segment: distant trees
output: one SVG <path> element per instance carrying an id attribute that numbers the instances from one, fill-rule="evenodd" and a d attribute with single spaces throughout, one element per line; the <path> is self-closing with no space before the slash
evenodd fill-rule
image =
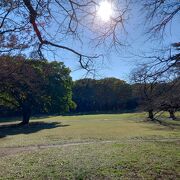
<path id="1" fill-rule="evenodd" d="M 131 112 L 137 110 L 142 111 L 146 111 L 148 114 L 148 118 L 152 120 L 156 120 L 156 114 L 161 111 L 165 111 L 169 112 L 171 118 L 176 120 L 175 112 L 180 109 L 180 80 L 176 75 L 172 76 L 172 72 L 169 74 L 162 74 L 154 77 L 154 73 L 150 70 L 148 65 L 142 65 L 132 71 L 131 76 L 132 84 L 129 84 L 124 81 L 114 78 L 106 78 L 98 80 L 92 79 L 84 79 L 78 80 L 74 82 L 73 93 L 73 99 L 77 105 L 76 112 L 126 112 Z"/>
<path id="2" fill-rule="evenodd" d="M 157 79 L 155 76 L 149 77 L 148 66 L 146 65 L 141 65 L 143 66 L 139 67 L 132 72 L 131 77 L 132 80 L 134 84 L 134 94 L 138 99 L 140 107 L 140 109 L 141 109 L 148 112 L 148 116 L 152 121 L 154 118 L 154 110 L 156 109 L 156 105 L 155 103 L 156 99 L 161 92 L 160 88 L 159 90 L 158 88 L 159 84 Z"/>
<path id="3" fill-rule="evenodd" d="M 124 81 L 114 78 L 106 78 L 104 79 L 99 80 L 89 79 L 84 79 L 76 81 L 75 80 L 73 91 L 73 100 L 76 102 L 77 106 L 76 112 L 80 112 L 99 111 L 103 112 L 108 111 L 125 111 L 134 109 L 136 105 L 132 98 L 132 91 L 131 86 Z"/>
<path id="4" fill-rule="evenodd" d="M 175 119 L 176 119 L 175 114 L 176 111 L 180 109 L 180 85 L 179 70 L 178 72 L 179 67 L 176 62 L 173 66 L 168 68 L 163 71 L 161 71 L 157 68 L 151 64 L 148 64 L 142 65 L 135 69 L 133 71 L 131 74 L 131 78 L 134 84 L 133 87 L 134 85 L 133 91 L 134 89 L 134 95 L 138 97 L 138 101 L 140 105 L 141 109 L 147 111 L 149 115 L 147 116 L 152 120 L 154 120 L 154 113 L 160 111 L 168 111 L 170 114 L 170 118 Z"/>
<path id="5" fill-rule="evenodd" d="M 51 62 L 35 60 L 27 59 L 21 56 L 12 57 L 8 56 L 0 56 L 0 61 L 0 111 L 2 111 L 4 107 L 18 110 L 18 111 L 22 112 L 23 119 L 21 124 L 28 124 L 32 112 L 43 113 L 41 112 L 58 113 L 67 112 L 71 108 L 73 108 L 74 104 L 71 98 L 72 96 L 72 90 L 71 92 L 72 82 L 70 75 L 69 77 L 70 70 L 64 66 L 62 62 Z"/>
<path id="6" fill-rule="evenodd" d="M 164 92 L 161 96 L 157 98 L 158 102 L 157 101 L 158 109 L 164 111 L 168 111 L 169 113 L 169 117 L 174 120 L 176 119 L 175 112 L 179 110 L 180 110 L 180 79 L 175 79 L 174 81 L 167 83 L 162 87 Z"/>

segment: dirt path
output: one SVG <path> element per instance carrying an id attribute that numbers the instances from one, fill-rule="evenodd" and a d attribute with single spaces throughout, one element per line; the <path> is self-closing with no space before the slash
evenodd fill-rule
<path id="1" fill-rule="evenodd" d="M 94 141 L 90 142 L 77 142 L 71 143 L 59 144 L 55 144 L 39 145 L 30 146 L 14 147 L 3 147 L 1 148 L 0 146 L 0 157 L 2 157 L 12 155 L 23 152 L 29 152 L 42 149 L 53 148 L 58 148 L 70 146 L 84 145 L 93 144 L 98 144 L 96 143 L 100 144 L 109 143 L 118 142 L 116 141 L 103 141 L 97 142 Z"/>
<path id="2" fill-rule="evenodd" d="M 95 142 L 77 142 L 73 143 L 57 144 L 53 144 L 41 145 L 37 145 L 17 147 L 6 147 L 0 148 L 0 157 L 2 157 L 12 155 L 23 152 L 29 152 L 42 149 L 53 148 L 58 148 L 70 146 L 84 145 L 100 143 L 112 143 L 116 141 L 105 141 L 97 142 L 93 141 Z"/>
<path id="3" fill-rule="evenodd" d="M 115 141 L 100 141 L 82 142 L 67 143 L 63 144 L 53 144 L 41 145 L 37 145 L 17 147 L 4 147 L 0 148 L 0 157 L 3 157 L 13 155 L 20 153 L 27 152 L 27 153 L 30 152 L 43 149 L 52 148 L 58 148 L 70 146 L 85 145 L 94 144 L 98 144 L 115 143 L 122 143 L 122 141 L 117 141 L 113 140 Z M 180 142 L 180 139 L 173 138 L 171 139 L 149 139 L 145 140 L 141 139 L 136 139 L 126 140 L 126 142 L 173 142 L 175 141 Z"/>

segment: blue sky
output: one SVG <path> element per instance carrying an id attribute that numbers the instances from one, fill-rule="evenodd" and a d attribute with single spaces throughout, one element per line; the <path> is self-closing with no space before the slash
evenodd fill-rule
<path id="1" fill-rule="evenodd" d="M 159 49 L 163 47 L 172 43 L 180 41 L 180 24 L 179 17 L 176 17 L 171 24 L 167 28 L 163 41 L 157 40 L 148 40 L 147 41 L 148 37 L 145 33 L 146 29 L 143 22 L 144 22 L 143 15 L 141 11 L 137 11 L 137 8 L 130 12 L 132 13 L 129 16 L 129 20 L 125 23 L 126 33 L 121 33 L 118 35 L 122 36 L 123 43 L 127 46 L 120 46 L 118 52 L 114 50 L 108 52 L 107 49 L 102 47 L 103 46 L 99 47 L 94 50 L 93 45 L 88 43 L 84 37 L 83 41 L 83 45 L 74 41 L 69 39 L 65 39 L 65 45 L 73 48 L 76 50 L 85 54 L 90 54 L 95 51 L 98 53 L 104 53 L 104 58 L 103 63 L 101 62 L 96 66 L 97 70 L 95 78 L 114 77 L 129 81 L 129 73 L 137 64 L 142 63 L 143 60 L 137 57 L 136 55 L 140 55 L 145 52 L 150 52 L 154 49 Z M 73 54 L 66 51 L 59 51 L 58 54 L 59 60 L 64 62 L 66 66 L 70 68 L 72 72 L 71 73 L 73 80 L 81 79 L 81 78 L 85 77 L 86 73 L 84 70 L 80 69 L 80 64 L 79 66 L 78 60 Z M 90 36 L 90 34 L 86 34 L 86 36 Z M 98 59 L 96 63 L 100 61 Z"/>

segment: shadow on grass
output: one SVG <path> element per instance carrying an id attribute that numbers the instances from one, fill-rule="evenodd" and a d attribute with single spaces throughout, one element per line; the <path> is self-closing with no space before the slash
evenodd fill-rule
<path id="1" fill-rule="evenodd" d="M 18 117 L 1 117 L 0 120 L 0 124 L 3 123 L 7 123 L 5 122 L 9 123 L 8 122 L 20 121 L 18 122 L 22 121 L 22 117 L 20 116 L 16 116 Z M 56 115 L 37 115 L 33 116 L 29 119 L 31 120 L 42 119 L 49 118 L 54 116 Z"/>
<path id="2" fill-rule="evenodd" d="M 162 119 L 158 118 L 153 119 L 155 120 L 150 120 L 149 118 L 145 118 L 141 121 L 138 122 L 137 120 L 137 123 L 142 122 L 152 124 L 160 125 L 161 126 L 156 126 L 150 127 L 152 126 L 148 127 L 152 130 L 163 130 L 163 127 L 167 127 L 166 128 L 174 130 L 175 129 L 180 129 L 180 124 L 179 117 L 175 120 L 174 120 L 167 118 L 169 119 L 165 118 L 160 118 Z"/>
<path id="3" fill-rule="evenodd" d="M 44 129 L 51 129 L 59 127 L 66 127 L 70 125 L 62 125 L 61 122 L 53 122 L 49 123 L 43 122 L 30 122 L 30 124 L 29 125 L 21 126 L 17 125 L 19 124 L 8 124 L 0 125 L 0 138 L 3 138 L 9 135 L 26 134 L 30 134 L 40 131 Z"/>

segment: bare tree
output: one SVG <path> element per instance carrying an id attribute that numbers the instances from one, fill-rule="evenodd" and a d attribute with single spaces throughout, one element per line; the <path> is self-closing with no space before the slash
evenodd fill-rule
<path id="1" fill-rule="evenodd" d="M 119 6 L 121 1 L 117 0 L 113 7 L 114 13 L 109 22 L 100 23 L 97 19 L 97 13 L 99 6 L 99 0 L 7 0 L 1 0 L 0 3 L 1 8 L 0 11 L 0 53 L 11 53 L 19 51 L 26 50 L 26 52 L 33 51 L 36 56 L 44 57 L 44 51 L 55 50 L 59 49 L 68 51 L 78 56 L 81 67 L 87 70 L 90 70 L 93 59 L 100 57 L 97 54 L 89 55 L 84 54 L 71 46 L 66 46 L 67 40 L 83 42 L 83 34 L 88 34 L 88 39 L 91 40 L 96 39 L 96 46 L 108 41 L 108 44 L 113 45 L 121 44 L 118 34 L 124 25 L 124 20 L 127 16 L 128 8 L 128 3 L 120 7 Z"/>
<path id="2" fill-rule="evenodd" d="M 158 76 L 162 78 L 162 77 L 167 78 L 168 75 L 168 78 L 172 77 L 172 79 L 171 80 L 175 78 L 175 75 L 177 78 L 180 74 L 179 72 L 180 70 L 180 52 L 179 54 L 180 43 L 174 43 L 169 47 L 162 49 L 157 50 L 153 55 L 149 55 L 139 56 L 143 61 L 145 61 L 147 66 L 146 67 L 149 72 L 148 76 L 150 77 L 154 76 Z M 172 75 L 169 74 L 173 73 L 172 74 Z"/>
<path id="3" fill-rule="evenodd" d="M 144 110 L 148 111 L 150 119 L 154 119 L 154 116 L 153 111 L 168 111 L 170 114 L 170 118 L 175 119 L 175 113 L 180 107 L 180 87 L 179 89 L 180 81 L 180 76 L 179 72 L 180 72 L 179 56 L 177 53 L 176 55 L 170 56 L 158 57 L 159 56 L 147 57 L 154 60 L 145 64 L 142 64 L 132 71 L 131 76 L 132 80 L 135 84 L 137 95 L 140 99 L 140 103 Z"/>
<path id="4" fill-rule="evenodd" d="M 157 98 L 157 102 L 156 102 L 158 109 L 164 111 L 168 111 L 169 113 L 169 118 L 171 118 L 173 120 L 177 119 L 175 114 L 180 108 L 180 79 L 178 78 L 170 82 L 165 83 L 161 88 L 163 88 L 164 92 L 164 93 L 161 94 L 160 97 Z"/>
<path id="5" fill-rule="evenodd" d="M 150 76 L 150 73 L 148 69 L 148 66 L 144 64 L 137 68 L 133 70 L 133 71 L 131 74 L 131 80 L 133 81 L 136 94 L 139 99 L 141 107 L 141 109 L 142 109 L 148 112 L 148 118 L 151 118 L 149 119 L 154 120 L 154 112 L 156 109 L 155 100 L 160 92 L 158 91 L 157 90 L 158 81 L 157 76 Z"/>
<path id="6" fill-rule="evenodd" d="M 179 22 L 178 20 L 180 17 L 180 1 L 178 0 L 143 0 L 138 2 L 141 4 L 141 11 L 144 13 L 145 17 L 146 30 L 147 36 L 152 40 L 155 36 L 156 43 L 158 38 L 161 42 L 166 39 L 167 35 L 172 36 L 174 35 L 170 33 L 172 32 L 167 30 L 172 28 L 172 23 L 177 20 L 177 24 Z M 148 64 L 150 73 L 151 71 L 151 76 L 157 76 L 163 74 L 167 72 L 174 72 L 170 70 L 172 70 L 176 69 L 177 71 L 177 66 L 179 66 L 180 60 L 180 52 L 179 54 L 180 46 L 180 41 L 178 38 L 175 43 L 171 44 L 169 44 L 169 47 L 164 47 L 155 51 L 151 52 L 152 55 L 146 55 L 142 58 L 145 59 L 149 59 Z"/>
<path id="7" fill-rule="evenodd" d="M 179 17 L 180 7 L 180 1 L 178 0 L 142 0 L 138 3 L 142 4 L 142 5 L 141 11 L 143 11 L 145 15 L 145 19 L 148 29 L 147 33 L 151 35 L 152 36 L 157 36 L 162 38 L 163 37 L 166 30 L 166 28 L 170 27 L 173 20 L 174 20 Z"/>

